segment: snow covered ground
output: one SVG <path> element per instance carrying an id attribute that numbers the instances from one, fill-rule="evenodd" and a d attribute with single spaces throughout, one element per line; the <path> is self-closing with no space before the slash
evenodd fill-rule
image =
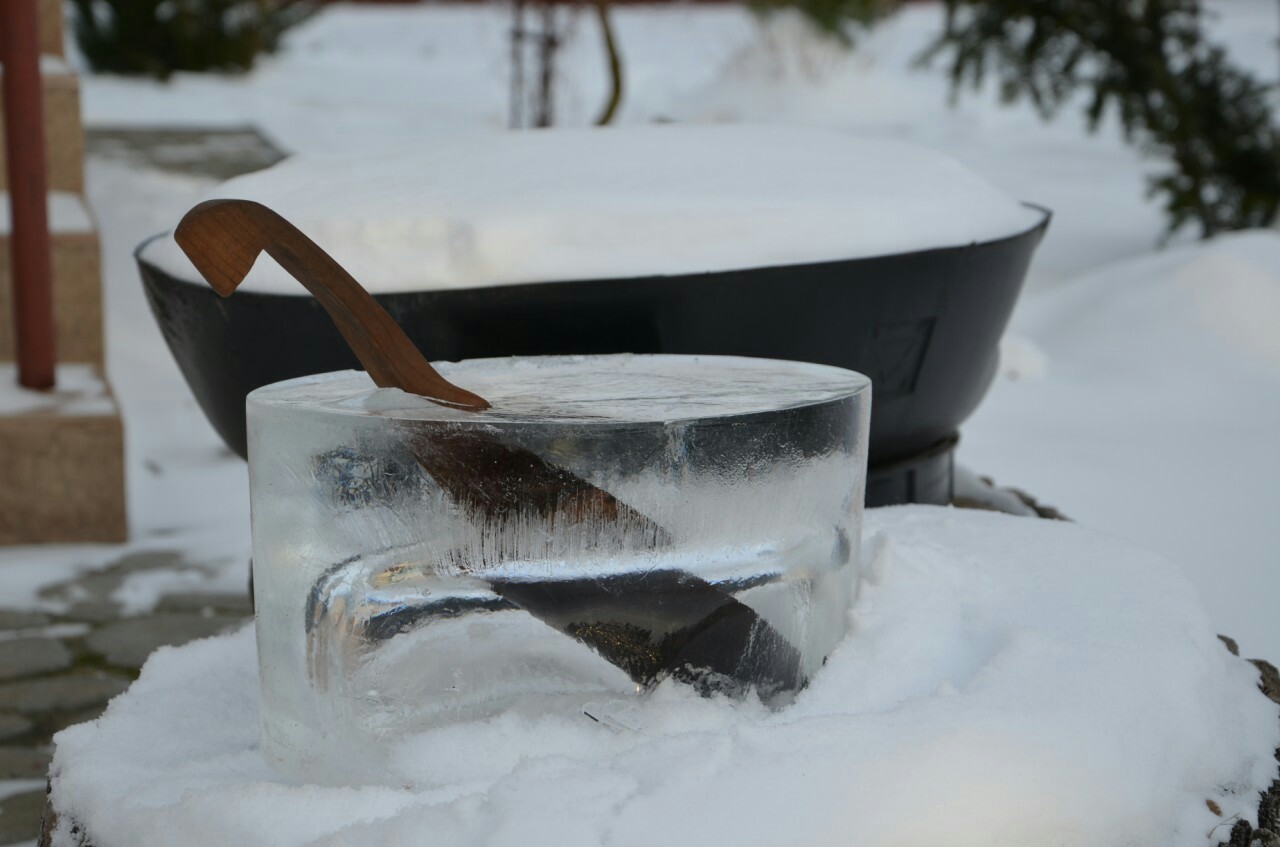
<path id="1" fill-rule="evenodd" d="M 1056 211 L 1010 337 L 1005 375 L 964 431 L 961 461 L 1008 484 L 1021 485 L 1083 522 L 1164 552 L 1189 574 L 1218 629 L 1239 639 L 1246 654 L 1280 658 L 1280 481 L 1280 363 L 1268 320 L 1280 314 L 1280 234 L 1256 233 L 1154 253 L 1163 225 L 1158 209 L 1143 196 L 1146 164 L 1109 125 L 1090 137 L 1074 112 L 1046 125 L 1024 107 L 1004 108 L 988 90 L 948 108 L 944 75 L 911 68 L 912 60 L 941 25 L 940 8 L 918 3 L 881 26 L 847 55 L 820 42 L 792 19 L 761 28 L 747 13 L 730 7 L 620 8 L 616 14 L 629 83 L 620 121 L 765 122 L 826 126 L 933 146 L 958 159 L 1010 193 Z M 83 106 L 90 125 L 257 125 L 291 152 L 332 153 L 363 145 L 418 143 L 429 152 L 433 137 L 459 129 L 502 128 L 507 114 L 507 12 L 480 6 L 332 6 L 291 34 L 284 51 L 244 78 L 180 76 L 169 84 L 101 77 L 84 79 Z M 170 227 L 209 182 L 104 160 L 90 162 L 88 191 L 103 234 L 111 379 L 126 413 L 134 549 L 180 548 L 191 558 L 222 563 L 206 584 L 214 591 L 242 585 L 249 551 L 245 468 L 224 449 L 198 411 L 147 312 L 129 253 L 143 237 Z M 0 604 L 31 604 L 36 587 L 120 555 L 112 548 L 31 548 L 0 551 Z M 1276 78 L 1280 17 L 1270 0 L 1215 3 L 1216 28 L 1238 58 L 1267 79 Z M 586 124 L 604 99 L 603 62 L 593 20 L 583 15 L 565 52 L 558 103 L 561 124 Z M 149 587 L 134 585 L 133 607 L 142 607 Z"/>
<path id="2" fill-rule="evenodd" d="M 1257 670 L 1219 642 L 1189 583 L 1162 557 L 1074 524 L 932 507 L 881 509 L 867 517 L 866 573 L 852 619 L 853 631 L 791 707 L 774 712 L 756 704 L 704 698 L 669 680 L 646 698 L 590 703 L 594 721 L 576 708 L 532 710 L 513 707 L 490 719 L 449 723 L 396 739 L 378 785 L 341 788 L 291 784 L 267 767 L 258 744 L 258 684 L 251 631 L 156 652 L 137 683 L 97 721 L 61 732 L 53 767 L 53 798 L 62 819 L 55 844 L 70 846 L 73 820 L 100 845 L 130 844 L 433 845 L 814 845 L 1109 845 L 1205 847 L 1225 838 L 1232 815 L 1256 821 L 1257 792 L 1275 779 L 1274 747 L 1280 740 L 1277 706 L 1256 692 Z"/>

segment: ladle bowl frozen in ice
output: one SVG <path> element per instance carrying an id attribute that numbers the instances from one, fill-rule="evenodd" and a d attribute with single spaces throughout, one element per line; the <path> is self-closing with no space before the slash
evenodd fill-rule
<path id="1" fill-rule="evenodd" d="M 484 413 L 454 409 L 393 389 L 376 389 L 364 372 L 338 372 L 275 383 L 248 396 L 248 423 L 257 617 L 266 757 L 278 768 L 299 779 L 332 783 L 377 782 L 398 745 L 424 727 L 508 712 L 582 714 L 587 704 L 625 702 L 658 685 L 686 686 L 708 696 L 748 697 L 783 707 L 812 679 L 843 634 L 857 568 L 870 406 L 870 381 L 855 372 L 815 364 L 727 357 L 613 355 L 490 359 L 440 364 L 441 374 L 491 401 Z"/>

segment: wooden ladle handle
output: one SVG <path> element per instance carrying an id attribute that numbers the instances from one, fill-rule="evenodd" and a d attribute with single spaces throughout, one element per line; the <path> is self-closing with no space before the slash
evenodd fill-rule
<path id="1" fill-rule="evenodd" d="M 373 380 L 379 387 L 394 387 L 444 405 L 479 411 L 491 407 L 486 400 L 443 379 L 380 304 L 332 257 L 283 217 L 260 203 L 246 200 L 214 199 L 195 206 L 183 218 L 174 232 L 174 239 L 213 288 L 223 297 L 231 295 L 251 270 L 258 256 L 264 251 L 315 296 Z"/>

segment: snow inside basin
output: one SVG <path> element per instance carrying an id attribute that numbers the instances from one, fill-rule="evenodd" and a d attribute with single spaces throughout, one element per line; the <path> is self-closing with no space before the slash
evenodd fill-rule
<path id="1" fill-rule="evenodd" d="M 1280 710 L 1257 690 L 1258 670 L 1223 648 L 1186 579 L 1161 557 L 1076 525 L 978 512 L 915 507 L 867 512 L 866 557 L 871 564 L 851 613 L 851 634 L 793 706 L 776 713 L 757 706 L 698 698 L 671 684 L 631 709 L 591 703 L 595 721 L 578 712 L 496 717 L 405 738 L 387 787 L 327 788 L 285 782 L 265 764 L 258 745 L 258 679 L 252 630 L 156 652 L 135 684 L 98 719 L 60 732 L 52 770 L 52 805 L 60 817 L 52 844 L 77 845 L 76 825 L 99 847 L 140 844 L 227 845 L 597 845 L 1020 845 L 1209 845 L 1225 839 L 1231 815 L 1255 821 L 1259 791 L 1275 779 Z"/>
<path id="2" fill-rule="evenodd" d="M 556 281 L 666 276 L 863 258 L 991 241 L 1034 228 L 1043 214 L 1019 203 L 945 155 L 906 142 L 861 138 L 837 131 L 770 126 L 655 126 L 466 134 L 426 138 L 411 150 L 363 152 L 358 156 L 300 156 L 213 188 L 205 197 L 249 199 L 271 206 L 320 244 L 372 292 L 385 293 Z M 171 236 L 150 242 L 140 257 L 176 279 L 201 279 Z M 243 285 L 243 290 L 305 296 L 305 292 L 269 257 L 261 258 Z"/>
<path id="3" fill-rule="evenodd" d="M 428 359 L 450 361 L 518 355 L 621 353 L 719 354 L 815 362 L 865 373 L 875 385 L 867 500 L 870 505 L 951 501 L 951 451 L 959 425 L 976 408 L 996 372 L 999 343 L 1049 214 L 1018 203 L 944 156 L 902 142 L 872 141 L 832 131 L 747 126 L 663 126 L 600 130 L 560 130 L 426 139 L 413 153 L 371 153 L 358 158 L 298 159 L 231 181 L 210 194 L 263 201 L 293 220 L 363 281 Z M 166 233 L 143 243 L 137 256 L 144 287 L 162 333 L 206 415 L 233 451 L 246 455 L 244 397 L 267 383 L 359 366 L 322 308 L 264 254 L 234 297 L 222 300 L 203 282 Z"/>

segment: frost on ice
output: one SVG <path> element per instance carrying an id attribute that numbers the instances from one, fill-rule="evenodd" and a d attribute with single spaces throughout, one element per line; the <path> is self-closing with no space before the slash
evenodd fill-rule
<path id="1" fill-rule="evenodd" d="M 1010 236 L 1040 223 L 1042 213 L 1023 206 L 949 157 L 907 142 L 862 138 L 838 131 L 742 125 L 560 129 L 528 133 L 478 133 L 432 138 L 412 148 L 352 158 L 302 155 L 213 189 L 206 198 L 254 199 L 277 210 L 328 251 L 370 290 L 383 292 L 532 282 L 636 277 L 839 260 L 958 245 Z M 300 295 L 306 293 L 268 257 L 261 257 L 244 284 L 251 290 Z M 171 237 L 149 245 L 143 257 L 179 279 L 200 279 Z"/>
<path id="2" fill-rule="evenodd" d="M 403 737 L 392 766 L 395 787 L 327 788 L 287 783 L 267 767 L 258 748 L 258 683 L 252 631 L 155 653 L 137 684 L 98 721 L 61 732 L 52 771 L 64 845 L 72 819 L 88 827 L 102 843 L 393 845 L 783 845 L 1204 845 L 1219 819 L 1204 804 L 1212 798 L 1225 814 L 1251 818 L 1259 791 L 1274 778 L 1280 720 L 1275 705 L 1257 692 L 1257 669 L 1223 649 L 1186 580 L 1161 557 L 1073 524 L 929 507 L 908 507 L 867 513 L 867 573 L 852 611 L 852 633 L 792 707 L 776 712 L 751 704 L 707 699 L 668 683 L 640 702 L 582 704 L 585 710 L 524 714 L 515 711 Z"/>

